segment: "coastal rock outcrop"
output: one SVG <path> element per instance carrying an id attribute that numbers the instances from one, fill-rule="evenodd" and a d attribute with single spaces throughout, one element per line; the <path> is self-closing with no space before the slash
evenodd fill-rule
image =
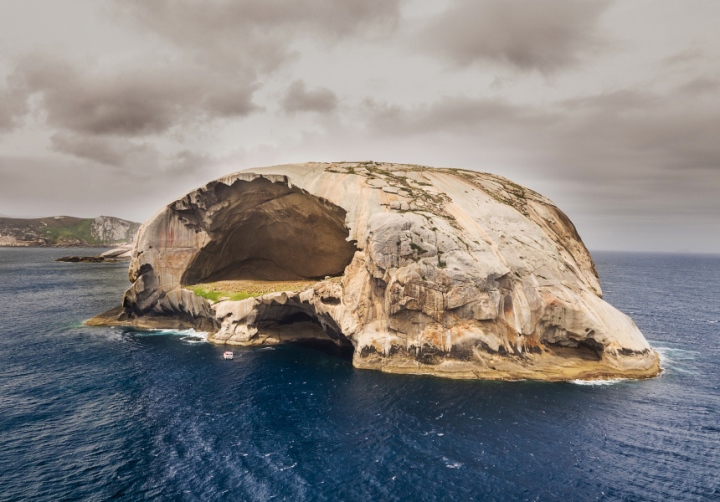
<path id="1" fill-rule="evenodd" d="M 398 373 L 423 373 L 456 378 L 561 380 L 615 377 L 646 378 L 660 373 L 659 358 L 630 318 L 603 301 L 596 269 L 572 222 L 549 199 L 499 176 L 471 171 L 369 162 L 295 164 L 242 171 L 212 182 L 169 204 L 141 227 L 128 271 L 132 285 L 124 295 L 122 307 L 89 321 L 93 324 L 124 324 L 158 327 L 182 324 L 210 330 L 210 341 L 227 344 L 258 345 L 303 340 L 323 340 L 349 350 L 354 366 Z M 281 291 L 264 285 L 282 284 Z"/>

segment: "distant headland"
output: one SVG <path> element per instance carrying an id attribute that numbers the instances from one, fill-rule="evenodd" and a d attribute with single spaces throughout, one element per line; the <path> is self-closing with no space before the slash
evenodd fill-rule
<path id="1" fill-rule="evenodd" d="M 109 216 L 99 216 L 95 218 L 80 218 L 68 216 L 54 216 L 49 217 L 29 219 L 5 217 L 0 217 L 0 246 L 9 247 L 111 247 L 132 244 L 140 225 L 139 223 Z"/>

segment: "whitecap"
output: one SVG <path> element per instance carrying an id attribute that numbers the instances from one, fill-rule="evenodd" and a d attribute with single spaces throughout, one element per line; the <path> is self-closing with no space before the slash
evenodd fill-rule
<path id="1" fill-rule="evenodd" d="M 179 339 L 183 342 L 191 344 L 202 343 L 207 343 L 207 333 L 198 333 L 200 334 L 195 334 L 191 336 L 184 336 Z"/>

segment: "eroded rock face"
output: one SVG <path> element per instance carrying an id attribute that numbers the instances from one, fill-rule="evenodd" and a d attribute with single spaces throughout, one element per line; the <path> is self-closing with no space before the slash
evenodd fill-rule
<path id="1" fill-rule="evenodd" d="M 240 172 L 213 182 L 168 205 L 141 228 L 130 267 L 131 288 L 126 292 L 118 323 L 162 323 L 163 318 L 209 329 L 214 342 L 256 346 L 300 338 L 321 338 L 352 349 L 354 366 L 401 373 L 428 373 L 448 377 L 559 380 L 581 378 L 625 377 L 644 378 L 659 373 L 659 359 L 631 319 L 604 302 L 593 262 L 570 220 L 546 198 L 499 176 L 468 171 L 368 162 L 286 165 Z M 182 286 L 224 279 L 298 280 L 319 279 L 314 286 L 303 291 L 273 293 L 237 301 L 209 302 Z"/>
<path id="2" fill-rule="evenodd" d="M 133 222 L 113 217 L 103 216 L 99 216 L 92 221 L 91 228 L 91 235 L 100 242 L 116 243 L 123 242 L 132 243 L 138 230 L 138 224 Z"/>

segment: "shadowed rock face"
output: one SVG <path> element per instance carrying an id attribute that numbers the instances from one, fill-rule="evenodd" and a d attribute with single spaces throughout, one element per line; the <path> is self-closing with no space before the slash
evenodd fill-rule
<path id="1" fill-rule="evenodd" d="M 648 378 L 660 372 L 658 357 L 630 319 L 603 301 L 594 263 L 569 219 L 545 197 L 498 176 L 468 171 L 368 162 L 288 165 L 240 172 L 213 182 L 170 204 L 142 227 L 130 267 L 131 286 L 124 296 L 122 312 L 95 319 L 93 323 L 133 324 L 138 326 L 191 325 L 211 331 L 210 339 L 221 344 L 259 345 L 296 340 L 322 339 L 353 350 L 354 366 L 400 373 L 425 373 L 456 378 L 544 379 L 549 380 L 614 377 Z M 302 290 L 271 293 L 243 300 L 211 302 L 182 287 L 196 283 L 231 279 L 280 280 L 319 279 L 313 286 Z"/>

